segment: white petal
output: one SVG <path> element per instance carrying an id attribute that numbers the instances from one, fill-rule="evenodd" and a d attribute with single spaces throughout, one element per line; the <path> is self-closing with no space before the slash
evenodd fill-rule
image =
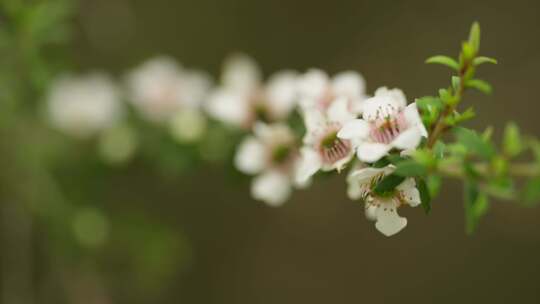
<path id="1" fill-rule="evenodd" d="M 356 139 L 360 138 L 361 139 L 367 137 L 369 133 L 369 124 L 365 120 L 359 119 L 355 119 L 346 123 L 337 134 L 338 137 L 344 139 Z"/>
<path id="2" fill-rule="evenodd" d="M 182 78 L 182 86 L 180 94 L 183 102 L 186 106 L 191 107 L 199 108 L 202 104 L 203 100 L 208 96 L 212 83 L 211 77 L 207 73 L 200 71 L 194 70 L 184 72 Z"/>
<path id="3" fill-rule="evenodd" d="M 381 202 L 376 211 L 377 221 L 375 225 L 378 230 L 386 236 L 391 236 L 397 233 L 403 229 L 407 224 L 407 219 L 399 216 L 397 213 L 397 208 L 395 203 L 391 202 Z"/>
<path id="4" fill-rule="evenodd" d="M 397 88 L 391 89 L 386 88 L 388 87 L 379 87 L 375 92 L 375 96 L 382 96 L 387 97 L 393 100 L 399 107 L 399 108 L 403 108 L 406 106 L 407 102 L 406 97 L 402 90 L 401 90 Z"/>
<path id="5" fill-rule="evenodd" d="M 344 96 L 350 98 L 354 98 L 363 97 L 365 93 L 365 81 L 363 77 L 359 73 L 352 71 L 346 71 L 335 75 L 332 81 L 332 87 L 335 95 L 340 96 Z"/>
<path id="6" fill-rule="evenodd" d="M 309 109 L 304 112 L 304 122 L 306 129 L 308 133 L 318 130 L 326 126 L 327 121 L 324 115 L 321 111 L 314 109 Z"/>
<path id="7" fill-rule="evenodd" d="M 289 197 L 291 193 L 291 183 L 289 178 L 285 175 L 277 171 L 270 171 L 259 176 L 254 179 L 251 190 L 252 196 L 256 199 L 263 201 L 269 205 L 274 207 L 281 206 Z"/>
<path id="8" fill-rule="evenodd" d="M 367 219 L 372 221 L 376 221 L 377 219 L 377 211 L 378 209 L 374 204 L 368 203 L 365 208 L 365 214 Z"/>
<path id="9" fill-rule="evenodd" d="M 291 71 L 283 71 L 275 74 L 269 79 L 266 91 L 266 96 L 268 100 L 268 104 L 267 105 L 271 112 L 277 119 L 286 118 L 295 107 L 298 100 L 298 91 L 297 89 L 298 77 L 296 73 Z"/>
<path id="10" fill-rule="evenodd" d="M 363 142 L 358 145 L 357 152 L 357 157 L 362 161 L 370 163 L 377 161 L 383 157 L 391 150 L 391 146 L 389 145 L 379 143 L 367 142 Z"/>
<path id="11" fill-rule="evenodd" d="M 301 149 L 301 162 L 297 171 L 296 178 L 295 176 L 296 183 L 302 184 L 307 182 L 315 173 L 321 169 L 322 163 L 321 159 L 319 155 L 315 150 L 305 147 Z"/>
<path id="12" fill-rule="evenodd" d="M 329 84 L 328 76 L 325 72 L 317 69 L 311 69 L 299 79 L 298 86 L 299 92 L 302 98 L 307 98 L 307 100 L 311 100 L 319 98 L 325 94 Z"/>
<path id="13" fill-rule="evenodd" d="M 363 105 L 363 112 L 362 114 L 364 119 L 370 121 L 374 120 L 377 118 L 387 117 L 390 116 L 392 117 L 398 114 L 399 112 L 404 106 L 401 106 L 401 102 L 395 99 L 390 95 L 376 95 L 376 96 L 366 99 Z"/>
<path id="14" fill-rule="evenodd" d="M 361 199 L 364 193 L 363 189 L 360 184 L 353 181 L 348 183 L 347 192 L 348 197 L 352 200 L 356 200 Z"/>
<path id="15" fill-rule="evenodd" d="M 55 80 L 50 87 L 47 103 L 47 113 L 51 123 L 55 127 L 69 135 L 83 138 L 94 135 L 98 132 L 111 127 L 116 124 L 124 113 L 123 105 L 120 101 L 119 97 L 119 92 L 113 81 L 107 75 L 99 73 L 94 73 L 81 76 L 74 76 L 64 75 Z"/>
<path id="16" fill-rule="evenodd" d="M 410 125 L 415 127 L 419 129 L 421 136 L 428 138 L 428 133 L 423 123 L 418 111 L 416 103 L 412 103 L 406 107 L 404 111 L 405 118 Z"/>
<path id="17" fill-rule="evenodd" d="M 421 139 L 420 129 L 413 127 L 411 127 L 401 133 L 392 141 L 391 145 L 399 149 L 413 149 L 417 147 L 420 143 Z"/>
<path id="18" fill-rule="evenodd" d="M 242 92 L 249 92 L 257 89 L 261 81 L 261 72 L 259 67 L 255 61 L 250 57 L 244 54 L 236 54 L 227 58 L 223 65 L 222 83 L 226 88 Z"/>
<path id="19" fill-rule="evenodd" d="M 294 142 L 294 135 L 292 131 L 288 125 L 284 123 L 276 123 L 268 124 L 261 122 L 256 122 L 253 128 L 253 132 L 255 136 L 268 146 L 271 146 L 275 144 L 289 144 Z"/>
<path id="20" fill-rule="evenodd" d="M 358 183 L 365 183 L 369 184 L 372 178 L 380 174 L 384 174 L 385 175 L 389 174 L 394 170 L 394 166 L 389 166 L 381 168 L 370 167 L 366 167 L 357 169 L 353 169 L 349 174 L 348 179 L 350 181 L 355 181 Z"/>
<path id="21" fill-rule="evenodd" d="M 416 187 L 416 183 L 413 178 L 408 178 L 397 187 L 395 188 L 400 192 L 402 197 L 409 206 L 414 207 L 415 207 L 421 204 L 421 200 L 419 191 Z"/>
<path id="22" fill-rule="evenodd" d="M 248 137 L 241 143 L 237 152 L 235 156 L 235 165 L 237 169 L 244 173 L 249 174 L 254 174 L 258 173 L 262 171 L 266 165 L 266 162 L 268 158 L 268 152 L 264 144 L 254 137 Z"/>
<path id="23" fill-rule="evenodd" d="M 344 97 L 340 97 L 331 103 L 327 111 L 328 120 L 332 122 L 345 123 L 351 120 L 356 118 L 355 114 L 351 112 L 348 106 L 348 99 Z"/>
<path id="24" fill-rule="evenodd" d="M 247 122 L 248 122 L 250 113 L 249 102 L 247 96 L 234 91 L 221 89 L 214 92 L 210 97 L 206 105 L 206 109 L 210 116 L 227 124 L 239 127 L 244 127 Z"/>

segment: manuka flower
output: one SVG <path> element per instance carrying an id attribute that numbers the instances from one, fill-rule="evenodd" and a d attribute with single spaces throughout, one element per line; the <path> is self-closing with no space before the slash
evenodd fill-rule
<path id="1" fill-rule="evenodd" d="M 297 181 L 303 183 L 308 181 L 314 174 L 320 170 L 326 171 L 337 170 L 341 170 L 351 159 L 354 154 L 353 146 L 350 140 L 346 139 L 342 139 L 337 136 L 339 130 L 348 122 L 355 119 L 356 115 L 349 109 L 347 98 L 340 98 L 332 103 L 326 110 L 322 111 L 318 109 L 311 108 L 303 111 L 303 113 L 306 129 L 306 133 L 303 140 L 304 145 L 301 150 L 302 161 L 297 174 Z"/>
<path id="2" fill-rule="evenodd" d="M 427 137 L 427 132 L 422 122 L 415 103 L 413 103 L 407 106 L 405 97 L 402 91 L 398 89 L 389 90 L 384 87 L 378 89 L 373 97 L 366 100 L 363 107 L 363 119 L 359 119 L 353 120 L 343 126 L 339 132 L 338 137 L 344 140 L 351 140 L 356 144 L 357 157 L 362 161 L 371 163 L 380 159 L 386 155 L 391 149 L 406 150 L 411 150 L 416 148 L 419 144 L 422 137 Z"/>
<path id="3" fill-rule="evenodd" d="M 365 89 L 365 80 L 359 73 L 351 71 L 343 72 L 337 74 L 331 78 L 323 71 L 316 69 L 311 69 L 300 78 L 298 86 L 300 98 L 300 106 L 304 109 L 314 108 L 323 111 L 327 110 L 334 101 L 340 98 L 345 98 L 350 111 L 357 114 L 361 114 L 363 103 L 366 98 Z"/>
<path id="4" fill-rule="evenodd" d="M 257 175 L 252 183 L 251 191 L 254 198 L 261 200 L 272 206 L 280 206 L 287 200 L 291 193 L 294 184 L 293 179 L 298 161 L 298 152 L 294 134 L 286 125 L 278 123 L 269 125 L 262 123 L 258 123 L 253 127 L 254 135 L 247 137 L 240 145 L 235 158 L 235 165 L 237 169 L 244 173 L 252 175 Z"/>
<path id="5" fill-rule="evenodd" d="M 212 117 L 229 125 L 245 129 L 250 129 L 256 121 L 275 122 L 286 119 L 295 107 L 297 100 L 297 74 L 292 71 L 284 71 L 278 72 L 269 78 L 268 83 L 264 85 L 259 67 L 252 59 L 244 55 L 235 55 L 226 60 L 223 71 L 221 86 L 213 92 L 207 105 L 207 111 Z"/>
<path id="6" fill-rule="evenodd" d="M 78 137 L 87 137 L 109 128 L 116 124 L 122 116 L 124 110 L 119 98 L 119 91 L 111 79 L 106 75 L 98 73 L 94 73 L 84 76 L 63 76 L 54 81 L 49 92 L 47 108 L 49 120 L 53 126 L 70 135 Z"/>
<path id="7" fill-rule="evenodd" d="M 199 71 L 182 69 L 172 58 L 166 57 L 158 57 L 149 60 L 133 71 L 127 77 L 127 82 L 129 93 L 129 100 L 143 117 L 148 120 L 154 122 L 168 122 L 181 112 L 186 111 L 192 112 L 196 111 L 200 111 L 204 98 L 208 95 L 211 85 L 210 77 L 204 73 Z"/>
<path id="8" fill-rule="evenodd" d="M 351 171 L 347 179 L 348 185 L 348 194 L 351 199 L 355 200 L 362 199 L 365 203 L 366 218 L 376 221 L 375 226 L 382 233 L 387 236 L 391 236 L 402 230 L 407 224 L 407 219 L 398 215 L 397 210 L 400 206 L 407 205 L 414 207 L 420 205 L 420 197 L 414 178 L 407 178 L 399 185 L 394 190 L 382 195 L 378 195 L 374 193 L 373 189 L 386 175 L 390 174 L 395 170 L 391 165 L 383 168 L 363 167 L 358 167 Z"/>

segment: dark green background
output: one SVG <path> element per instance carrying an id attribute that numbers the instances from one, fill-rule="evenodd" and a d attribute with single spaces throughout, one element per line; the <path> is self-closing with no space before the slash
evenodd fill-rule
<path id="1" fill-rule="evenodd" d="M 540 209 L 526 209 L 511 203 L 494 202 L 475 236 L 465 236 L 461 186 L 453 182 L 445 183 L 442 195 L 434 201 L 432 214 L 426 217 L 421 209 L 404 209 L 400 212 L 409 219 L 409 226 L 394 238 L 385 238 L 364 218 L 362 205 L 347 200 L 343 175 L 319 180 L 308 191 L 298 191 L 282 209 L 272 209 L 250 199 L 248 181 L 234 182 L 221 166 L 208 166 L 184 177 L 164 181 L 133 165 L 115 175 L 109 188 L 116 188 L 114 210 L 137 208 L 146 214 L 184 231 L 192 245 L 193 260 L 187 271 L 179 271 L 152 303 L 457 303 L 540 303 Z M 366 78 L 370 92 L 382 85 L 402 88 L 410 99 L 434 93 L 449 82 L 449 71 L 442 67 L 425 65 L 423 61 L 430 55 L 443 54 L 456 55 L 472 21 L 479 20 L 483 29 L 482 52 L 499 60 L 499 66 L 483 66 L 479 76 L 494 84 L 494 95 L 489 97 L 471 93 L 465 101 L 474 105 L 479 115 L 471 126 L 481 128 L 491 123 L 499 133 L 507 120 L 518 121 L 524 132 L 539 135 L 540 1 L 316 1 L 312 0 L 290 1 L 221 0 L 173 1 L 86 0 L 80 7 L 73 51 L 79 70 L 84 71 L 99 68 L 119 74 L 153 55 L 169 53 L 187 66 L 202 68 L 217 76 L 222 59 L 231 52 L 242 51 L 254 56 L 261 64 L 266 75 L 282 68 L 292 68 L 303 71 L 311 67 L 320 67 L 332 73 L 347 69 L 359 70 Z M 130 303 L 139 303 L 130 294 L 130 287 L 112 291 L 117 299 L 128 298 Z"/>

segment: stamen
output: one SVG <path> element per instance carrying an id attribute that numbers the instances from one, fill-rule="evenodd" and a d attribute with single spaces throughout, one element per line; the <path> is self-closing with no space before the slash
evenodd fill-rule
<path id="1" fill-rule="evenodd" d="M 341 139 L 337 137 L 337 131 L 333 130 L 322 138 L 319 145 L 319 152 L 322 158 L 324 163 L 329 164 L 333 164 L 338 161 L 348 156 L 351 150 L 351 145 L 349 141 Z"/>

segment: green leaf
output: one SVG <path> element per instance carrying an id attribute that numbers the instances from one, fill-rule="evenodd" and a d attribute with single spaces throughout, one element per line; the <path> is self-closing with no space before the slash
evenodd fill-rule
<path id="1" fill-rule="evenodd" d="M 391 163 L 391 162 L 388 157 L 384 157 L 380 159 L 371 165 L 373 166 L 371 167 L 377 168 L 381 168 L 385 167 Z"/>
<path id="2" fill-rule="evenodd" d="M 459 91 L 461 80 L 458 76 L 452 76 L 451 80 L 453 89 L 457 92 L 458 91 Z"/>
<path id="3" fill-rule="evenodd" d="M 447 117 L 445 121 L 448 125 L 453 126 L 474 118 L 476 114 L 473 107 L 469 107 L 468 109 L 461 113 L 457 112 L 453 113 L 453 115 Z"/>
<path id="4" fill-rule="evenodd" d="M 440 140 L 438 140 L 435 144 L 433 148 L 433 151 L 435 158 L 440 159 L 444 158 L 445 150 L 446 150 L 446 146 L 444 142 Z"/>
<path id="5" fill-rule="evenodd" d="M 523 190 L 523 203 L 527 206 L 532 206 L 537 205 L 540 201 L 540 177 L 536 177 L 536 178 L 529 180 L 525 186 Z"/>
<path id="6" fill-rule="evenodd" d="M 416 180 L 417 187 L 420 195 L 421 203 L 422 206 L 426 214 L 429 214 L 431 210 L 431 195 L 429 190 L 424 179 L 418 178 Z"/>
<path id="7" fill-rule="evenodd" d="M 429 175 L 426 181 L 430 196 L 432 198 L 438 195 L 439 192 L 442 184 L 442 178 L 438 175 Z"/>
<path id="8" fill-rule="evenodd" d="M 488 208 L 488 202 L 487 195 L 479 191 L 477 184 L 473 181 L 470 180 L 465 182 L 464 189 L 464 206 L 465 212 L 466 232 L 471 235 L 476 229 L 481 218 L 486 212 Z"/>
<path id="9" fill-rule="evenodd" d="M 514 157 L 520 154 L 523 150 L 523 144 L 518 126 L 515 123 L 511 122 L 506 125 L 504 133 L 503 142 L 503 149 L 505 154 L 510 157 Z"/>
<path id="10" fill-rule="evenodd" d="M 487 82 L 479 79 L 472 79 L 466 82 L 466 87 L 476 89 L 480 91 L 485 94 L 490 94 L 492 93 L 492 89 L 491 85 Z"/>
<path id="11" fill-rule="evenodd" d="M 468 62 L 474 58 L 475 54 L 475 50 L 473 46 L 468 42 L 463 42 L 462 47 L 462 57 L 465 62 Z"/>
<path id="12" fill-rule="evenodd" d="M 443 101 L 438 97 L 426 96 L 416 99 L 415 102 L 422 116 L 423 123 L 429 128 L 437 119 L 444 106 Z"/>
<path id="13" fill-rule="evenodd" d="M 397 168 L 394 172 L 394 174 L 405 177 L 411 177 L 422 176 L 426 174 L 427 172 L 427 168 L 423 165 L 413 160 L 406 160 L 397 164 Z"/>
<path id="14" fill-rule="evenodd" d="M 473 63 L 473 65 L 477 66 L 486 63 L 496 64 L 498 63 L 496 59 L 488 57 L 483 56 L 479 56 L 479 57 L 474 58 Z"/>
<path id="15" fill-rule="evenodd" d="M 492 139 L 491 138 L 493 133 L 493 128 L 492 126 L 488 126 L 481 135 L 484 140 L 484 141 L 488 141 Z"/>
<path id="16" fill-rule="evenodd" d="M 475 54 L 479 52 L 480 46 L 480 26 L 478 22 L 474 22 L 470 30 L 469 39 L 468 41 L 471 46 L 473 49 Z"/>
<path id="17" fill-rule="evenodd" d="M 429 58 L 425 61 L 426 63 L 431 64 L 439 64 L 444 65 L 453 69 L 457 71 L 459 70 L 459 66 L 458 62 L 454 59 L 450 57 L 442 55 L 437 55 Z"/>
<path id="18" fill-rule="evenodd" d="M 442 109 L 444 105 L 442 101 L 439 97 L 429 96 L 423 96 L 425 97 L 418 98 L 414 101 L 420 110 L 430 111 L 432 109 Z"/>
<path id="19" fill-rule="evenodd" d="M 496 151 L 492 144 L 484 140 L 482 137 L 472 130 L 460 127 L 461 128 L 455 128 L 454 132 L 457 138 L 458 142 L 462 144 L 471 152 L 486 159 L 491 159 L 496 155 Z"/>
<path id="20" fill-rule="evenodd" d="M 392 191 L 405 180 L 405 177 L 396 175 L 397 174 L 392 174 L 385 177 L 377 184 L 373 190 L 374 193 L 378 195 L 385 195 Z"/>

